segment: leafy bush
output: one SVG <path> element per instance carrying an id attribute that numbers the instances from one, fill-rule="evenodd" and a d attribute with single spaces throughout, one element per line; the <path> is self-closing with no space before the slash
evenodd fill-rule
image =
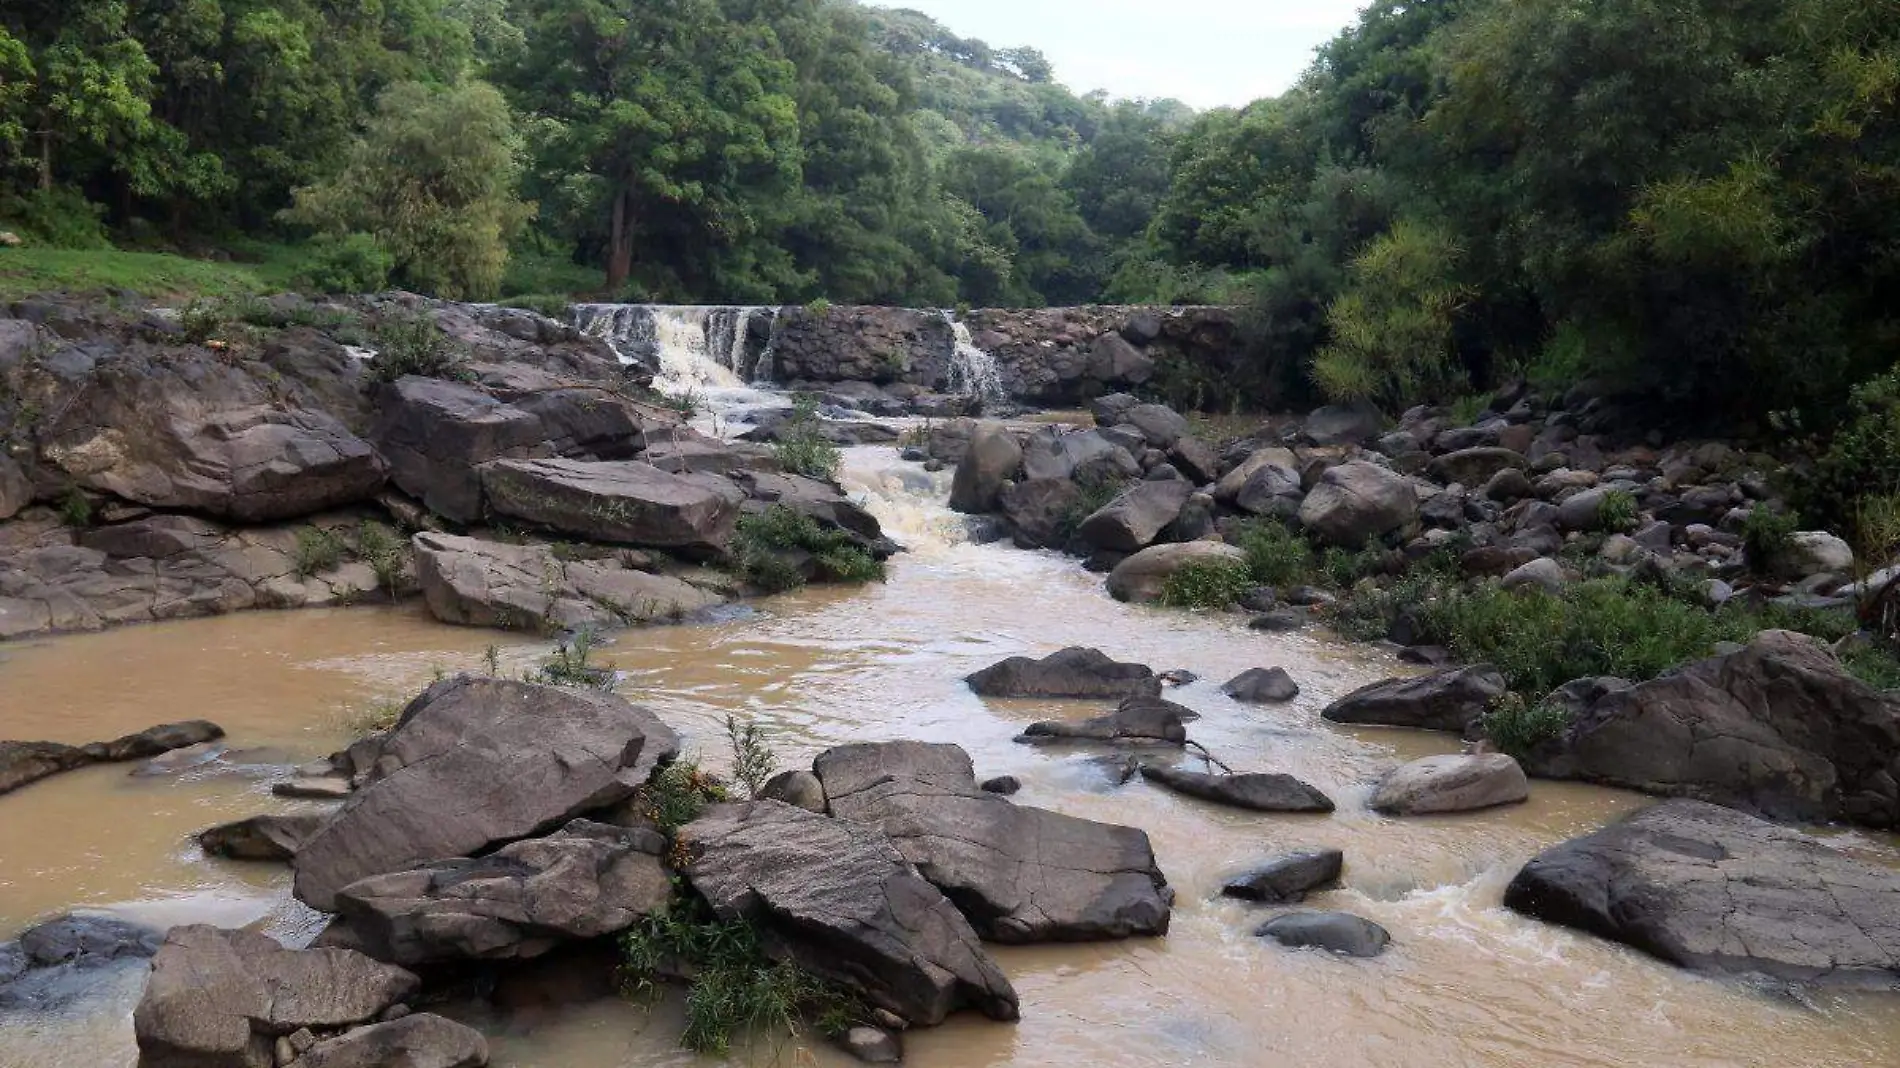
<path id="1" fill-rule="evenodd" d="M 805 312 L 812 318 L 823 319 L 828 317 L 832 309 L 832 305 L 830 301 L 822 296 L 807 303 L 804 308 Z"/>
<path id="2" fill-rule="evenodd" d="M 1637 502 L 1633 495 L 1623 490 L 1613 489 L 1607 491 L 1599 502 L 1597 520 L 1602 529 L 1610 532 L 1625 533 L 1635 530 L 1641 520 Z"/>
<path id="3" fill-rule="evenodd" d="M 1321 556 L 1319 567 L 1321 576 L 1334 587 L 1340 589 L 1349 588 L 1364 578 L 1382 573 L 1387 569 L 1387 551 L 1375 544 L 1356 551 L 1350 551 L 1336 547 L 1327 549 Z"/>
<path id="4" fill-rule="evenodd" d="M 1437 399 L 1456 395 L 1467 382 L 1454 348 L 1454 325 L 1470 294 L 1453 278 L 1464 253 L 1453 234 L 1443 227 L 1403 219 L 1371 243 L 1352 262 L 1352 284 L 1328 306 L 1326 316 L 1332 340 L 1317 353 L 1311 370 L 1316 383 L 1333 400 L 1369 399 L 1395 411 L 1416 399 Z"/>
<path id="5" fill-rule="evenodd" d="M 842 453 L 825 435 L 818 414 L 817 398 L 802 394 L 795 398 L 792 416 L 781 430 L 774 451 L 779 463 L 788 471 L 810 477 L 829 480 L 835 477 L 842 462 Z"/>
<path id="6" fill-rule="evenodd" d="M 1900 369 L 1863 382 L 1850 392 L 1846 418 L 1810 471 L 1797 485 L 1796 502 L 1801 513 L 1828 529 L 1849 530 L 1863 497 L 1900 494 Z"/>
<path id="7" fill-rule="evenodd" d="M 706 805 L 733 800 L 727 787 L 716 777 L 702 771 L 694 761 L 676 760 L 659 769 L 637 793 L 635 799 L 635 810 L 670 836 L 696 818 Z"/>
<path id="8" fill-rule="evenodd" d="M 681 1045 L 694 1052 L 714 1056 L 728 1055 L 735 1041 L 752 1035 L 796 1038 L 808 1024 L 823 1035 L 838 1036 L 870 1015 L 862 1003 L 842 988 L 803 971 L 787 961 L 774 961 L 766 952 L 756 929 L 744 920 L 719 920 L 701 899 L 681 893 L 666 909 L 643 918 L 621 936 L 624 980 L 632 994 L 650 994 L 666 976 L 690 975 Z"/>
<path id="9" fill-rule="evenodd" d="M 1758 572 L 1767 572 L 1775 559 L 1785 553 L 1791 546 L 1792 535 L 1800 529 L 1801 518 L 1795 513 L 1776 511 L 1758 503 L 1749 513 L 1744 523 L 1743 538 L 1746 561 Z"/>
<path id="10" fill-rule="evenodd" d="M 186 340 L 193 344 L 203 344 L 214 338 L 230 321 L 229 306 L 221 300 L 195 298 L 185 304 L 178 312 L 178 324 Z"/>
<path id="11" fill-rule="evenodd" d="M 806 584 L 806 572 L 792 559 L 801 554 L 809 554 L 818 579 L 849 583 L 882 581 L 885 575 L 884 565 L 854 543 L 844 531 L 823 526 L 811 517 L 781 504 L 773 506 L 765 512 L 739 518 L 732 544 L 732 555 L 742 575 L 767 592 L 785 592 Z"/>
<path id="12" fill-rule="evenodd" d="M 409 375 L 463 381 L 472 377 L 464 365 L 465 356 L 458 345 L 437 327 L 428 315 L 391 316 L 379 324 L 374 335 L 376 355 L 369 363 L 369 375 L 376 382 L 392 382 Z"/>
<path id="13" fill-rule="evenodd" d="M 112 248 L 103 223 L 105 208 L 91 202 L 78 190 L 57 186 L 51 189 L 36 189 L 19 197 L 0 197 L 0 218 L 8 221 L 1 229 L 15 228 L 31 244 L 55 249 L 97 251 Z"/>
<path id="14" fill-rule="evenodd" d="M 725 723 L 726 734 L 734 757 L 734 779 L 745 787 L 749 798 L 756 800 L 761 796 L 766 783 L 777 771 L 777 756 L 766 741 L 763 729 L 755 721 L 748 719 L 742 722 L 734 715 L 728 713 Z"/>
<path id="15" fill-rule="evenodd" d="M 408 561 L 408 544 L 389 526 L 371 521 L 364 521 L 358 526 L 355 549 L 356 558 L 370 566 L 376 576 L 379 586 L 394 599 L 400 592 L 407 575 Z"/>
<path id="16" fill-rule="evenodd" d="M 1167 607 L 1223 609 L 1231 607 L 1256 585 L 1244 563 L 1228 561 L 1205 560 L 1191 562 L 1180 567 L 1167 576 L 1163 586 L 1161 603 Z"/>
<path id="17" fill-rule="evenodd" d="M 363 294 L 380 292 L 386 288 L 394 259 L 372 235 L 356 232 L 340 235 L 320 235 L 312 243 L 312 251 L 301 277 L 302 283 L 314 292 L 329 294 Z"/>
<path id="18" fill-rule="evenodd" d="M 345 541 L 332 531 L 316 526 L 307 526 L 297 530 L 294 557 L 296 575 L 301 579 L 332 570 L 341 563 L 346 550 Z"/>
<path id="19" fill-rule="evenodd" d="M 1243 525 L 1235 541 L 1246 555 L 1246 565 L 1254 580 L 1261 584 L 1283 587 L 1306 581 L 1313 568 L 1313 554 L 1307 542 L 1299 535 L 1281 523 L 1265 520 L 1255 520 Z"/>
<path id="20" fill-rule="evenodd" d="M 1520 693 L 1505 693 L 1483 718 L 1481 726 L 1484 733 L 1502 751 L 1521 760 L 1542 743 L 1558 737 L 1568 724 L 1568 715 L 1560 706 L 1547 702 L 1529 703 Z"/>
<path id="21" fill-rule="evenodd" d="M 61 499 L 58 510 L 60 519 L 65 526 L 75 529 L 84 529 L 92 526 L 94 518 L 94 507 L 91 498 L 75 484 L 69 488 Z"/>
<path id="22" fill-rule="evenodd" d="M 516 296 L 501 301 L 502 306 L 532 311 L 559 322 L 568 322 L 573 302 L 569 297 L 557 294 L 536 293 Z"/>
<path id="23" fill-rule="evenodd" d="M 555 650 L 545 659 L 530 681 L 559 686 L 584 689 L 612 689 L 617 679 L 617 671 L 611 663 L 603 666 L 590 663 L 590 658 L 598 639 L 591 629 L 583 628 L 570 637 L 557 643 Z"/>

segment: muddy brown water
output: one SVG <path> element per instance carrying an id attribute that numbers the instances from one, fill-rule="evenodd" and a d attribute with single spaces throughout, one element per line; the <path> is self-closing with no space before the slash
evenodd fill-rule
<path id="1" fill-rule="evenodd" d="M 721 724 L 730 711 L 758 718 L 788 766 L 840 742 L 906 737 L 963 744 L 983 775 L 1014 774 L 1026 784 L 1018 801 L 1146 828 L 1179 899 L 1169 937 L 1103 945 L 997 949 L 1023 1000 L 1019 1025 L 964 1019 L 907 1037 L 907 1062 L 927 1068 L 1085 1064 L 1105 1066 L 1761 1066 L 1827 1068 L 1900 1064 L 1900 1003 L 1875 996 L 1791 997 L 1693 976 L 1619 947 L 1517 917 L 1499 905 L 1509 875 L 1539 848 L 1592 829 L 1645 803 L 1631 794 L 1540 781 L 1526 806 L 1458 817 L 1390 821 L 1366 810 L 1371 780 L 1398 761 L 1456 748 L 1445 736 L 1325 725 L 1317 713 L 1334 696 L 1400 669 L 1383 655 L 1308 635 L 1255 635 L 1234 620 L 1115 605 L 1072 560 L 965 542 L 941 502 L 946 486 L 881 449 L 852 450 L 846 477 L 913 552 L 899 559 L 886 586 L 805 592 L 761 603 L 749 619 L 625 634 L 602 655 L 626 674 L 620 691 L 659 710 L 710 766 L 726 763 Z M 226 617 L 0 647 L 0 736 L 88 742 L 170 719 L 213 718 L 231 733 L 226 759 L 176 776 L 139 777 L 127 765 L 75 772 L 0 798 L 0 936 L 68 907 L 87 906 L 161 923 L 253 924 L 293 943 L 312 935 L 319 918 L 289 900 L 282 869 L 206 860 L 187 839 L 201 826 L 289 804 L 268 795 L 269 778 L 344 741 L 365 709 L 423 686 L 436 671 L 476 670 L 495 635 L 435 625 L 413 609 L 358 609 Z M 1273 817 L 1224 810 L 1133 783 L 1116 789 L 1086 751 L 1018 746 L 1009 739 L 1034 718 L 1094 714 L 1093 705 L 978 700 L 960 677 L 1009 654 L 1040 654 L 1068 644 L 1093 644 L 1121 658 L 1196 671 L 1203 679 L 1170 695 L 1204 714 L 1192 733 L 1238 770 L 1288 770 L 1334 795 L 1341 811 L 1326 817 Z M 1217 899 L 1222 877 L 1285 849 L 1317 844 L 1346 850 L 1345 886 L 1311 902 L 1368 916 L 1393 931 L 1394 948 L 1371 962 L 1279 949 L 1249 934 L 1271 911 Z M 516 1068 L 615 1068 L 702 1063 L 676 1049 L 677 1005 L 606 1002 L 540 1014 L 462 1014 L 491 1034 L 496 1064 Z M 0 1068 L 117 1068 L 134 1063 L 129 1016 L 140 980 L 125 971 L 102 996 L 49 1014 L 0 1009 Z M 1304 692 L 1283 708 L 1242 707 L 1219 694 L 1219 682 L 1250 666 L 1286 665 Z M 799 1043 L 751 1052 L 752 1063 L 847 1064 L 830 1050 Z M 547 646 L 500 638 L 503 667 L 518 672 Z M 1854 845 L 1900 862 L 1891 844 L 1852 836 Z"/>

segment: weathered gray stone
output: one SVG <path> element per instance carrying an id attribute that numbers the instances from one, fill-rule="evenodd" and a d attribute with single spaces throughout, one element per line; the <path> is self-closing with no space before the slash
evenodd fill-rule
<path id="1" fill-rule="evenodd" d="M 460 625 L 537 630 L 553 627 L 575 630 L 675 621 L 723 602 L 723 596 L 672 577 L 636 570 L 614 555 L 593 559 L 562 559 L 547 545 L 516 545 L 427 531 L 413 537 L 418 583 L 432 615 L 440 621 Z"/>
<path id="2" fill-rule="evenodd" d="M 1336 808 L 1331 799 L 1312 786 L 1289 775 L 1277 773 L 1212 774 L 1144 763 L 1140 769 L 1143 777 L 1177 792 L 1216 803 L 1258 811 L 1308 813 L 1332 812 Z"/>
<path id="3" fill-rule="evenodd" d="M 1227 682 L 1223 687 L 1223 692 L 1236 700 L 1248 703 L 1278 703 L 1289 701 L 1298 696 L 1299 687 L 1282 667 L 1249 669 Z"/>
<path id="4" fill-rule="evenodd" d="M 198 834 L 196 839 L 207 854 L 238 860 L 265 861 L 289 861 L 302 841 L 315 832 L 328 816 L 310 813 L 290 815 L 260 815 L 212 827 Z"/>
<path id="5" fill-rule="evenodd" d="M 1186 723 L 1198 718 L 1197 714 L 1177 704 L 1155 697 L 1139 695 L 1125 698 L 1113 713 L 1074 722 L 1061 720 L 1043 721 L 1030 724 L 1016 740 L 1031 744 L 1072 741 L 1181 746 L 1186 740 Z"/>
<path id="6" fill-rule="evenodd" d="M 491 511 L 587 540 L 665 549 L 710 557 L 726 549 L 745 494 L 729 481 L 714 475 L 673 474 L 639 461 L 605 462 L 574 460 L 497 460 L 481 466 L 482 485 Z"/>
<path id="7" fill-rule="evenodd" d="M 828 803 L 823 785 L 812 772 L 800 769 L 793 769 L 778 773 L 766 782 L 760 796 L 764 799 L 775 800 L 816 813 L 825 814 L 828 810 Z"/>
<path id="8" fill-rule="evenodd" d="M 1373 810 L 1394 815 L 1413 815 L 1460 812 L 1522 802 L 1530 796 L 1527 775 L 1513 758 L 1500 752 L 1476 755 L 1442 755 L 1423 758 L 1406 764 L 1387 775 L 1376 788 L 1370 803 Z"/>
<path id="9" fill-rule="evenodd" d="M 1502 676 L 1486 664 L 1438 671 L 1413 678 L 1387 680 L 1359 688 L 1326 708 L 1321 715 L 1333 722 L 1464 732 L 1483 715 L 1506 688 Z"/>
<path id="10" fill-rule="evenodd" d="M 1254 933 L 1293 948 L 1319 948 L 1344 956 L 1367 958 L 1379 956 L 1390 942 L 1390 935 L 1383 927 L 1362 918 L 1339 912 L 1295 912 L 1276 917 L 1261 925 Z"/>
<path id="11" fill-rule="evenodd" d="M 1416 525 L 1418 517 L 1418 497 L 1406 477 L 1367 461 L 1352 461 L 1329 468 L 1300 506 L 1298 517 L 1304 529 L 1329 544 L 1356 549 L 1384 536 L 1406 532 Z"/>
<path id="12" fill-rule="evenodd" d="M 1241 549 L 1216 541 L 1195 541 L 1152 545 L 1131 555 L 1116 565 L 1107 579 L 1107 590 L 1116 600 L 1138 603 L 1153 603 L 1162 600 L 1169 578 L 1181 568 L 1198 564 L 1244 565 L 1246 557 Z"/>
<path id="13" fill-rule="evenodd" d="M 470 1027 L 433 1014 L 416 1012 L 391 1021 L 355 1029 L 336 1037 L 314 1043 L 287 1068 L 481 1068 L 489 1062 L 489 1052 L 485 1036 Z"/>
<path id="14" fill-rule="evenodd" d="M 982 696 L 1000 698 L 1066 698 L 1089 699 L 1160 695 L 1162 682 L 1146 665 L 1116 662 L 1099 650 L 1072 646 L 1039 659 L 1015 656 L 972 674 L 965 679 L 974 692 Z"/>
<path id="15" fill-rule="evenodd" d="M 967 452 L 957 464 L 949 504 L 954 510 L 972 514 L 983 514 L 997 511 L 1004 484 L 1015 476 L 1024 463 L 1023 449 L 1012 434 L 1000 423 L 986 421 L 976 424 Z"/>
<path id="16" fill-rule="evenodd" d="M 1552 847 L 1531 860 L 1510 883 L 1503 903 L 1514 910 L 1626 944 L 1670 962 L 1699 971 L 1766 974 L 1785 980 L 1892 988 L 1900 978 L 1900 882 L 1893 870 L 1829 847 L 1805 835 L 1732 810 L 1692 800 L 1672 800 L 1584 837 Z"/>
<path id="17" fill-rule="evenodd" d="M 1335 848 L 1298 851 L 1274 858 L 1259 868 L 1225 882 L 1222 895 L 1270 904 L 1289 904 L 1301 902 L 1309 892 L 1330 886 L 1339 880 L 1343 866 L 1343 853 Z"/>
<path id="18" fill-rule="evenodd" d="M 1187 419 L 1164 405 L 1154 404 L 1140 404 L 1124 412 L 1120 419 L 1120 424 L 1131 426 L 1138 430 L 1150 445 L 1163 450 L 1173 447 L 1189 430 Z"/>
<path id="19" fill-rule="evenodd" d="M 1085 519 L 1077 530 L 1079 538 L 1094 548 L 1121 553 L 1135 553 L 1152 544 L 1162 531 L 1180 515 L 1194 489 L 1191 483 L 1177 479 L 1158 481 L 1142 481 L 1131 484 L 1106 505 Z"/>
<path id="20" fill-rule="evenodd" d="M 1522 455 L 1509 449 L 1493 446 L 1481 446 L 1451 452 L 1433 459 L 1428 469 L 1432 477 L 1443 484 L 1457 483 L 1468 487 L 1483 486 L 1500 474 L 1509 470 L 1521 470 L 1529 466 L 1529 461 Z"/>
<path id="21" fill-rule="evenodd" d="M 1499 584 L 1504 588 L 1512 590 L 1530 588 L 1552 593 L 1560 592 L 1567 583 L 1567 578 L 1561 565 L 1555 560 L 1545 557 L 1541 557 L 1518 566 L 1504 575 Z"/>

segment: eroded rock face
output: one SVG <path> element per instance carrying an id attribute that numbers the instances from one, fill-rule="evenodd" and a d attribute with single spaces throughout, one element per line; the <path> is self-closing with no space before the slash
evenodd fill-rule
<path id="1" fill-rule="evenodd" d="M 1513 758 L 1500 752 L 1476 755 L 1445 755 L 1428 757 L 1405 764 L 1386 776 L 1376 788 L 1370 803 L 1373 810 L 1396 815 L 1414 815 L 1460 812 L 1522 802 L 1529 797 L 1529 783 L 1523 770 Z"/>
<path id="2" fill-rule="evenodd" d="M 1507 888 L 1504 904 L 1518 912 L 1622 942 L 1670 962 L 1700 971 L 1766 974 L 1787 980 L 1887 987 L 1900 980 L 1900 881 L 1891 869 L 1862 861 L 1800 833 L 1733 810 L 1693 800 L 1671 800 L 1587 836 L 1552 847 L 1528 862 Z"/>
<path id="3" fill-rule="evenodd" d="M 392 1021 L 355 1029 L 342 1035 L 316 1043 L 293 1062 L 294 1068 L 480 1068 L 489 1062 L 489 1051 L 484 1035 L 464 1025 L 433 1014 L 417 1012 Z"/>
<path id="4" fill-rule="evenodd" d="M 985 939 L 1007 943 L 1097 940 L 1166 933 L 1172 899 L 1145 832 L 1024 806 L 978 788 L 969 755 L 955 745 L 895 742 L 844 746 L 823 752 L 814 763 L 834 816 L 880 828 L 927 880 L 944 892 Z"/>
<path id="5" fill-rule="evenodd" d="M 525 837 L 625 799 L 644 783 L 655 766 L 677 754 L 678 736 L 649 711 L 610 694 L 532 685 L 507 680 L 461 676 L 438 682 L 409 704 L 398 724 L 382 742 L 361 786 L 326 825 L 299 847 L 293 864 L 295 896 L 316 908 L 334 912 L 337 892 L 362 879 L 403 869 L 432 858 L 467 856 Z"/>
<path id="6" fill-rule="evenodd" d="M 705 474 L 673 474 L 639 461 L 603 462 L 576 460 L 499 460 L 481 466 L 482 487 L 491 510 L 552 530 L 595 541 L 642 546 L 710 556 L 725 550 L 745 495 L 727 479 Z"/>
<path id="7" fill-rule="evenodd" d="M 414 537 L 417 579 L 432 615 L 444 623 L 512 629 L 540 629 L 550 625 L 569 629 L 621 627 L 634 624 L 675 621 L 723 602 L 724 597 L 672 577 L 635 570 L 613 555 L 592 559 L 562 559 L 547 545 L 515 545 L 427 531 Z"/>
<path id="8" fill-rule="evenodd" d="M 1328 469 L 1302 503 L 1297 516 L 1305 530 L 1326 543 L 1356 550 L 1383 536 L 1409 530 L 1418 523 L 1418 496 L 1405 476 L 1366 461 L 1351 461 Z"/>
<path id="9" fill-rule="evenodd" d="M 1245 563 L 1245 553 L 1236 547 L 1213 541 L 1193 541 L 1149 546 L 1117 564 L 1107 580 L 1108 593 L 1117 600 L 1138 603 L 1154 603 L 1162 599 L 1169 578 L 1182 568 L 1195 564 L 1240 565 Z"/>
<path id="10" fill-rule="evenodd" d="M 1486 665 L 1444 670 L 1409 679 L 1386 680 L 1355 690 L 1323 710 L 1323 718 L 1334 722 L 1464 732 L 1487 712 L 1490 704 L 1506 690 L 1502 676 Z"/>
<path id="11" fill-rule="evenodd" d="M 909 863 L 885 834 L 863 824 L 821 816 L 773 800 L 713 807 L 680 832 L 695 855 L 685 874 L 722 919 L 747 919 L 761 926 L 771 950 L 805 969 L 848 986 L 873 1004 L 917 1025 L 935 1025 L 960 1008 L 974 1008 L 998 1021 L 1018 1018 L 1017 996 L 962 914 Z"/>
<path id="12" fill-rule="evenodd" d="M 1024 657 L 1012 657 L 965 678 L 977 695 L 1000 698 L 1121 698 L 1129 696 L 1159 696 L 1162 682 L 1146 665 L 1117 662 L 1098 650 L 1072 646 L 1037 660 Z"/>
<path id="13" fill-rule="evenodd" d="M 1900 699 L 1871 688 L 1846 672 L 1825 646 L 1807 636 L 1784 631 L 1763 632 L 1741 651 L 1695 662 L 1661 678 L 1622 689 L 1610 688 L 1577 709 L 1558 741 L 1529 754 L 1530 771 L 1541 776 L 1580 779 L 1665 795 L 1693 797 L 1778 819 L 1812 821 L 1840 820 L 1880 828 L 1900 826 Z"/>
<path id="14" fill-rule="evenodd" d="M 452 961 L 529 959 L 546 953 L 562 943 L 596 938 L 623 930 L 639 918 L 666 906 L 672 887 L 660 859 L 667 846 L 664 836 L 651 829 L 626 829 L 578 819 L 552 835 L 515 842 L 481 858 L 432 861 L 410 869 L 370 877 L 349 885 L 335 896 L 340 924 L 348 929 L 343 941 L 380 960 L 410 966 Z"/>
<path id="15" fill-rule="evenodd" d="M 1275 773 L 1212 774 L 1159 765 L 1143 764 L 1140 771 L 1144 778 L 1180 793 L 1221 804 L 1267 812 L 1320 813 L 1335 811 L 1334 802 L 1316 788 L 1290 775 Z"/>
<path id="16" fill-rule="evenodd" d="M 153 961 L 151 978 L 133 1016 L 141 1068 L 272 1068 L 274 1038 L 302 1029 L 335 1029 L 368 1021 L 415 993 L 420 981 L 408 971 L 344 949 L 288 950 L 269 937 L 251 932 L 194 925 L 172 928 Z"/>

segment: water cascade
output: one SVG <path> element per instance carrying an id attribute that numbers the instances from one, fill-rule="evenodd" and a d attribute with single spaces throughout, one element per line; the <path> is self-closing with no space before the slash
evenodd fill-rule
<path id="1" fill-rule="evenodd" d="M 776 308 L 744 306 L 690 306 L 588 304 L 575 307 L 577 327 L 608 342 L 624 363 L 646 365 L 655 369 L 655 387 L 670 394 L 702 393 L 711 389 L 741 389 L 751 382 L 770 379 L 770 327 L 777 314 Z"/>
<path id="2" fill-rule="evenodd" d="M 954 393 L 970 396 L 982 401 L 997 401 L 1008 399 L 994 355 L 976 345 L 969 327 L 946 312 L 945 317 L 952 327 L 954 339 L 954 348 L 949 369 L 949 390 Z"/>

